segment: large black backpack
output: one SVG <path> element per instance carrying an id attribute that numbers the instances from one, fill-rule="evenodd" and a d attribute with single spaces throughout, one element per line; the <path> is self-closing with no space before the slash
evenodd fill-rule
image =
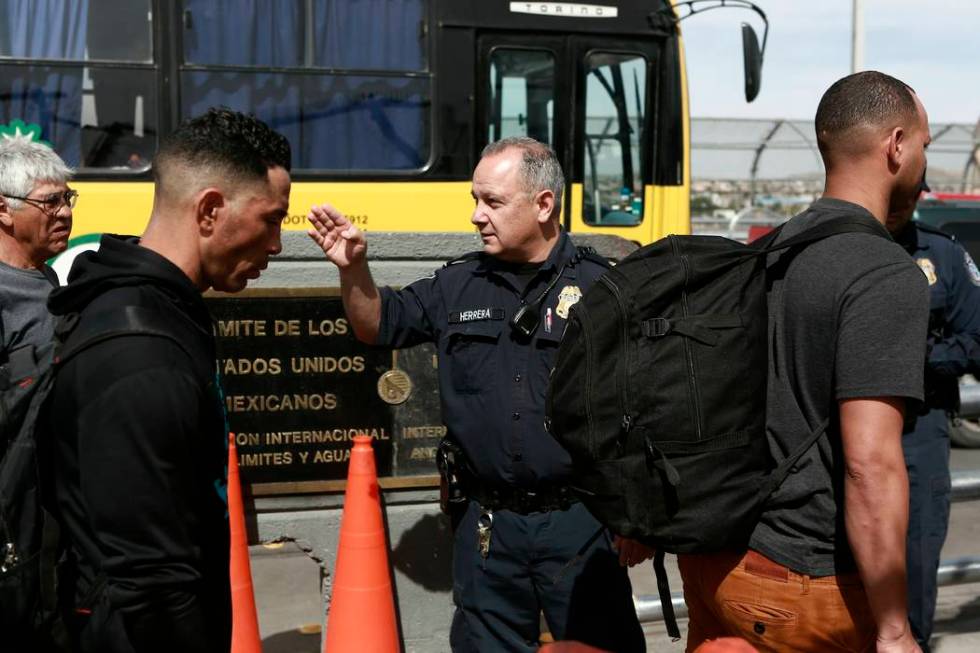
<path id="1" fill-rule="evenodd" d="M 826 427 L 815 430 L 778 466 L 770 456 L 765 429 L 768 358 L 767 253 L 790 249 L 780 260 L 811 243 L 839 233 L 859 232 L 888 237 L 883 228 L 849 216 L 823 222 L 774 246 L 778 230 L 750 246 L 713 236 L 671 236 L 635 251 L 599 279 L 572 309 L 552 373 L 546 404 L 550 431 L 570 454 L 574 465 L 573 488 L 592 514 L 615 533 L 656 546 L 658 579 L 662 576 L 662 552 L 697 553 L 744 548 L 767 498 Z"/>
<path id="2" fill-rule="evenodd" d="M 66 650 L 68 645 L 63 622 L 59 613 L 56 569 L 63 551 L 57 522 L 49 511 L 46 483 L 50 482 L 50 435 L 44 427 L 47 401 L 53 387 L 57 367 L 81 351 L 103 340 L 130 335 L 150 335 L 172 339 L 182 346 L 173 334 L 159 328 L 164 318 L 153 311 L 132 307 L 94 316 L 76 329 L 77 314 L 58 319 L 54 341 L 41 346 L 25 345 L 7 352 L 0 361 L 0 636 L 4 643 L 4 652 Z"/>

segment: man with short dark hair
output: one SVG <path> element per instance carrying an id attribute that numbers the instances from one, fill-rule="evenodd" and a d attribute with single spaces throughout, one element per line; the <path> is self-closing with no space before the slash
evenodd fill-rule
<path id="1" fill-rule="evenodd" d="M 613 551 L 610 536 L 568 490 L 572 472 L 570 457 L 544 428 L 544 401 L 549 375 L 570 308 L 605 270 L 604 260 L 577 250 L 558 222 L 565 179 L 552 149 L 530 138 L 509 138 L 487 146 L 473 174 L 472 191 L 475 206 L 471 219 L 482 239 L 483 248 L 398 291 L 376 287 L 368 267 L 366 237 L 334 208 L 325 205 L 311 209 L 311 236 L 339 269 L 344 306 L 356 336 L 364 342 L 398 348 L 429 342 L 436 343 L 443 419 L 449 434 L 445 445 L 454 464 L 449 475 L 460 480 L 463 497 L 454 513 L 454 615 L 450 640 L 454 651 L 537 651 L 541 611 L 555 639 L 574 639 L 617 652 L 645 650 L 644 637 L 634 611 L 628 577 Z M 620 541 L 618 558 L 626 565 L 641 561 L 651 553 L 636 542 Z"/>
<path id="2" fill-rule="evenodd" d="M 288 214 L 290 150 L 287 140 L 253 117 L 226 110 L 215 110 L 185 123 L 164 140 L 154 162 L 155 193 L 151 217 L 142 238 L 105 236 L 98 251 L 83 254 L 75 261 L 68 286 L 52 294 L 49 306 L 55 315 L 78 315 L 73 335 L 123 314 L 141 316 L 157 333 L 129 335 L 96 342 L 69 359 L 57 372 L 50 410 L 54 442 L 55 497 L 69 544 L 71 574 L 66 592 L 74 610 L 70 631 L 79 650 L 86 652 L 177 651 L 228 652 L 231 634 L 228 527 L 226 499 L 227 428 L 217 376 L 212 320 L 200 294 L 209 288 L 236 293 L 257 277 L 280 248 L 281 221 Z"/>
<path id="3" fill-rule="evenodd" d="M 73 172 L 51 148 L 41 143 L 17 138 L 0 140 L 0 347 L 4 353 L 24 344 L 42 345 L 51 341 L 53 334 L 53 320 L 46 307 L 47 296 L 58 283 L 57 278 L 46 261 L 66 250 L 72 226 L 72 209 L 76 203 L 77 192 L 69 189 L 67 183 Z"/>
<path id="4" fill-rule="evenodd" d="M 690 617 L 688 651 L 708 639 L 730 635 L 742 636 L 761 651 L 919 651 L 909 627 L 906 608 L 905 539 L 908 517 L 908 482 L 902 452 L 902 431 L 907 402 L 922 401 L 927 305 L 926 280 L 899 245 L 891 240 L 884 226 L 889 213 L 917 196 L 930 136 L 925 110 L 909 86 L 883 73 L 867 71 L 840 79 L 822 96 L 814 125 L 827 172 L 823 197 L 781 229 L 780 240 L 840 216 L 856 216 L 881 233 L 841 233 L 810 245 L 802 251 L 770 254 L 769 326 L 770 352 L 767 397 L 767 430 L 772 454 L 777 465 L 815 430 L 827 428 L 767 503 L 746 551 L 678 556 Z"/>

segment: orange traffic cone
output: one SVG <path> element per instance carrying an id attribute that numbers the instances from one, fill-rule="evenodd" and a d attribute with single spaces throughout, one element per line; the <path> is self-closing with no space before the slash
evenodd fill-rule
<path id="1" fill-rule="evenodd" d="M 262 645 L 259 629 L 252 580 L 236 445 L 234 439 L 234 434 L 229 434 L 228 487 L 227 491 L 231 547 L 230 556 L 230 569 L 232 604 L 232 653 L 262 653 Z"/>
<path id="2" fill-rule="evenodd" d="M 381 511 L 379 488 L 370 436 L 355 436 L 349 464 L 348 476 L 324 651 L 331 653 L 396 653 L 400 648 L 394 601 L 388 562 L 388 551 Z"/>

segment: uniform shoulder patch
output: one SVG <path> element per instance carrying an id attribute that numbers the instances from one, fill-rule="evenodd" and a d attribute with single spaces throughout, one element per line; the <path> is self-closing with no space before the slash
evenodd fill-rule
<path id="1" fill-rule="evenodd" d="M 915 261 L 918 266 L 925 276 L 930 286 L 934 285 L 938 280 L 935 266 L 930 258 L 916 258 Z"/>
<path id="2" fill-rule="evenodd" d="M 968 251 L 964 250 L 964 264 L 971 282 L 976 286 L 980 286 L 980 271 Z"/>

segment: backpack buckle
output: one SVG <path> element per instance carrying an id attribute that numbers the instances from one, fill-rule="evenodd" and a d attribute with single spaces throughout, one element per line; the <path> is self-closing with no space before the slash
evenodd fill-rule
<path id="1" fill-rule="evenodd" d="M 5 548 L 5 552 L 3 560 L 0 564 L 0 571 L 5 573 L 10 569 L 17 565 L 19 561 L 19 557 L 17 553 L 14 544 L 11 542 L 7 542 Z"/>
<path id="2" fill-rule="evenodd" d="M 671 329 L 671 324 L 669 318 L 653 318 L 648 320 L 643 323 L 644 331 L 644 335 L 651 337 L 661 337 L 668 334 Z"/>

